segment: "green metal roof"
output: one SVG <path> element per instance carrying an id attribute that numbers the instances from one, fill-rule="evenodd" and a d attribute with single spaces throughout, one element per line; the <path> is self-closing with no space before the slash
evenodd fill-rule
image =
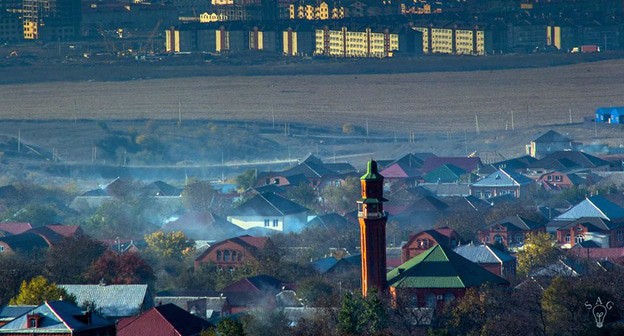
<path id="1" fill-rule="evenodd" d="M 449 249 L 444 248 L 439 245 L 437 245 L 415 257 L 391 271 L 387 273 L 387 284 L 392 287 L 399 288 L 461 288 L 478 287 L 485 283 L 500 284 L 509 284 L 506 280 L 488 271 L 476 264 Z"/>
<path id="2" fill-rule="evenodd" d="M 370 162 L 369 160 L 367 167 L 367 172 L 359 179 L 364 180 L 376 180 L 383 179 L 383 175 L 379 174 L 377 166 L 377 162 L 373 160 L 371 160 Z"/>

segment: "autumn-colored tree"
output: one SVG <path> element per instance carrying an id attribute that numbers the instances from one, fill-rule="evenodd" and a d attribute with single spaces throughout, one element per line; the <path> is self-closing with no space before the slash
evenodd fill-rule
<path id="1" fill-rule="evenodd" d="M 38 305 L 46 301 L 58 300 L 62 299 L 66 300 L 70 298 L 70 295 L 63 289 L 58 287 L 56 284 L 48 282 L 46 278 L 42 276 L 38 276 L 28 281 L 24 280 L 21 285 L 20 290 L 18 295 L 10 300 L 10 305 Z"/>
<path id="2" fill-rule="evenodd" d="M 85 274 L 93 262 L 103 254 L 106 248 L 103 244 L 85 235 L 81 235 L 73 237 L 66 238 L 57 244 L 53 245 L 47 252 L 45 259 L 45 273 L 52 281 L 65 284 L 80 283 L 84 281 Z"/>
<path id="3" fill-rule="evenodd" d="M 148 264 L 136 253 L 130 253 L 118 254 L 112 251 L 106 251 L 102 256 L 93 263 L 87 273 L 87 278 L 92 282 L 96 283 L 104 278 L 104 282 L 115 284 L 135 284 L 148 283 L 155 279 L 152 267 Z"/>
<path id="4" fill-rule="evenodd" d="M 191 255 L 195 249 L 193 240 L 187 238 L 185 234 L 181 231 L 165 232 L 160 230 L 144 236 L 144 238 L 148 246 L 148 252 L 152 253 L 161 258 L 167 258 L 180 259 L 185 256 Z"/>
<path id="5" fill-rule="evenodd" d="M 547 232 L 540 232 L 533 234 L 527 234 L 523 250 L 517 253 L 518 270 L 518 274 L 523 275 L 528 275 L 534 268 L 545 266 L 552 262 L 556 261 L 561 252 L 558 248 L 555 240 Z"/>
<path id="6" fill-rule="evenodd" d="M 257 176 L 257 171 L 255 170 L 246 170 L 246 171 L 242 173 L 235 178 L 236 186 L 237 184 L 237 189 L 241 192 L 246 190 L 249 188 L 254 186 L 256 182 Z"/>

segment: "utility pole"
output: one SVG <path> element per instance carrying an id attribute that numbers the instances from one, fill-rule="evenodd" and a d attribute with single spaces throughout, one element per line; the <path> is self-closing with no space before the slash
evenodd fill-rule
<path id="1" fill-rule="evenodd" d="M 182 121 L 181 108 L 181 102 L 182 101 L 178 100 L 178 126 L 181 126 Z"/>
<path id="2" fill-rule="evenodd" d="M 478 115 L 476 113 L 475 115 L 476 131 L 477 134 L 480 133 L 479 123 L 478 119 Z"/>
<path id="3" fill-rule="evenodd" d="M 275 126 L 275 119 L 274 106 L 273 104 L 271 109 L 272 115 L 272 127 L 274 130 Z"/>
<path id="4" fill-rule="evenodd" d="M 569 108 L 569 123 L 572 124 L 572 115 L 571 108 Z"/>
<path id="5" fill-rule="evenodd" d="M 514 123 L 514 113 L 512 109 L 511 112 L 511 127 L 512 131 L 515 130 Z"/>
<path id="6" fill-rule="evenodd" d="M 366 135 L 368 138 L 369 134 L 369 127 L 368 118 L 366 118 Z"/>
<path id="7" fill-rule="evenodd" d="M 21 128 L 18 128 L 17 147 L 17 152 L 20 153 L 21 151 Z"/>

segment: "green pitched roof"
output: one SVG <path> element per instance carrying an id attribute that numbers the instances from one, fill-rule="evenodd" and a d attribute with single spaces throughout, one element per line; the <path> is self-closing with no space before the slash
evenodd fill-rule
<path id="1" fill-rule="evenodd" d="M 509 284 L 506 280 L 488 271 L 476 264 L 449 249 L 437 245 L 413 258 L 391 271 L 387 273 L 387 282 L 388 286 L 398 288 L 466 288 L 482 286 L 484 283 L 501 284 Z"/>
<path id="2" fill-rule="evenodd" d="M 378 171 L 377 162 L 373 160 L 372 160 L 368 162 L 367 167 L 367 173 L 360 178 L 362 180 L 376 180 L 383 179 L 383 177 Z"/>

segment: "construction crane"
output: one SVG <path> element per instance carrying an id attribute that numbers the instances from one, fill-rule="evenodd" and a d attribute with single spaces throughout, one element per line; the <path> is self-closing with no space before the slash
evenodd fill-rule
<path id="1" fill-rule="evenodd" d="M 154 53 L 154 49 L 153 40 L 155 35 L 163 21 L 162 19 L 159 19 L 152 30 L 149 34 L 147 38 L 146 43 L 142 45 L 138 53 L 139 55 L 146 53 L 147 46 L 149 46 L 149 51 L 150 53 Z"/>

